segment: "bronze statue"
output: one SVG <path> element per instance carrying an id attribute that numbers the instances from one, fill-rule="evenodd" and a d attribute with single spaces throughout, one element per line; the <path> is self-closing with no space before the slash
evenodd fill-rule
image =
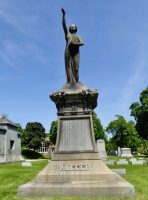
<path id="1" fill-rule="evenodd" d="M 76 25 L 74 24 L 72 24 L 69 28 L 69 32 L 66 26 L 66 22 L 65 13 L 66 15 L 64 8 L 62 7 L 63 18 L 62 19 L 62 23 L 65 35 L 66 44 L 65 53 L 65 64 L 66 76 L 66 80 L 68 84 L 74 84 L 78 82 L 79 78 L 79 63 L 80 61 L 79 46 L 85 45 L 84 44 L 80 36 L 76 35 L 77 29 Z"/>

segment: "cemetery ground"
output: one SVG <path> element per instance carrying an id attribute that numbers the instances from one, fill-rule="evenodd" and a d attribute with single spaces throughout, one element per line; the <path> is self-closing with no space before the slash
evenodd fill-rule
<path id="1" fill-rule="evenodd" d="M 107 167 L 114 169 L 118 169 L 122 168 L 126 169 L 126 175 L 122 176 L 122 177 L 135 186 L 135 188 L 136 194 L 134 198 L 93 198 L 71 197 L 49 197 L 27 198 L 19 198 L 17 195 L 18 187 L 23 184 L 28 182 L 36 178 L 37 173 L 40 171 L 47 165 L 48 161 L 48 160 L 43 159 L 43 160 L 32 161 L 32 167 L 22 167 L 21 163 L 10 164 L 0 165 L 0 199 L 3 200 L 125 200 L 129 199 L 138 200 L 147 200 L 148 198 L 148 164 L 138 165 L 131 165 L 130 161 L 128 165 L 119 165 L 115 164 Z M 108 157 L 108 159 L 113 159 L 118 161 L 119 157 L 112 156 L 114 157 Z M 127 160 L 129 159 L 128 157 Z"/>

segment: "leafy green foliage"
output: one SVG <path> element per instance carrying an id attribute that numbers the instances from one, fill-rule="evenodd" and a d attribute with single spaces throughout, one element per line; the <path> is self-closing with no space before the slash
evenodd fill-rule
<path id="1" fill-rule="evenodd" d="M 28 159 L 43 159 L 43 155 L 35 151 L 27 149 L 22 149 L 22 154 L 23 158 Z"/>
<path id="2" fill-rule="evenodd" d="M 112 140 L 112 138 L 111 138 L 105 142 L 106 153 L 108 154 L 113 148 L 114 150 L 114 144 Z"/>
<path id="3" fill-rule="evenodd" d="M 42 141 L 43 143 L 46 136 L 45 131 L 45 129 L 41 123 L 37 122 L 30 122 L 28 123 L 27 123 L 25 131 L 26 133 L 26 148 L 32 149 L 35 150 L 41 147 L 42 145 Z"/>
<path id="4" fill-rule="evenodd" d="M 107 140 L 107 137 L 106 137 L 102 124 L 101 126 L 101 122 L 99 118 L 97 118 L 97 115 L 93 110 L 92 114 L 93 124 L 94 132 L 95 140 L 99 139 L 103 139 L 106 143 Z"/>
<path id="5" fill-rule="evenodd" d="M 56 121 L 58 120 L 54 121 L 51 123 L 51 127 L 49 132 L 50 134 L 49 133 L 50 141 L 52 144 L 56 144 L 57 131 L 58 127 L 58 121 Z"/>
<path id="6" fill-rule="evenodd" d="M 21 133 L 21 146 L 23 149 L 26 145 L 26 136 L 27 138 L 26 133 L 25 131 L 19 123 L 16 125 L 18 126 L 17 131 Z"/>
<path id="7" fill-rule="evenodd" d="M 27 149 L 22 149 L 22 155 L 24 159 L 52 159 L 50 158 L 52 157 L 47 154 L 42 154 L 33 150 Z"/>
<path id="8" fill-rule="evenodd" d="M 140 137 L 144 140 L 148 140 L 148 87 L 140 93 L 140 102 L 141 103 L 137 102 L 132 103 L 130 107 L 131 111 L 131 117 L 132 115 L 135 119 L 136 123 L 136 129 L 138 132 Z"/>
<path id="9" fill-rule="evenodd" d="M 136 150 L 139 145 L 141 142 L 141 141 L 137 132 L 135 129 L 135 125 L 133 121 L 131 120 L 127 122 L 126 121 L 123 116 L 118 115 L 114 115 L 117 117 L 117 120 L 114 120 L 109 123 L 106 129 L 107 132 L 112 134 L 113 137 L 111 139 L 112 143 L 117 147 L 129 147 L 133 149 L 131 150 Z"/>
<path id="10" fill-rule="evenodd" d="M 143 141 L 143 144 L 142 142 L 141 146 L 138 147 L 137 150 L 138 153 L 146 155 L 148 152 L 148 141 Z"/>

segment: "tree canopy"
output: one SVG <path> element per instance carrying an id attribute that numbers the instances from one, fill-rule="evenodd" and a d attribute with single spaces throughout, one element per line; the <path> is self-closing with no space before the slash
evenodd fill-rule
<path id="1" fill-rule="evenodd" d="M 26 132 L 25 131 L 20 124 L 19 122 L 17 125 L 18 126 L 17 131 L 21 133 L 22 134 L 21 137 L 21 146 L 22 148 L 26 146 Z"/>
<path id="2" fill-rule="evenodd" d="M 102 125 L 101 126 L 101 122 L 99 118 L 97 118 L 97 114 L 93 111 L 92 114 L 93 124 L 94 132 L 95 140 L 99 139 L 103 139 L 106 143 L 107 139 L 107 136 L 106 138 L 105 132 Z"/>
<path id="3" fill-rule="evenodd" d="M 56 144 L 57 131 L 58 127 L 58 121 L 56 120 L 57 121 L 52 121 L 49 133 L 50 141 L 52 144 Z"/>
<path id="4" fill-rule="evenodd" d="M 131 111 L 131 117 L 132 115 L 135 119 L 136 123 L 136 129 L 141 139 L 146 140 L 148 140 L 148 87 L 140 93 L 140 102 L 141 103 L 137 102 L 132 103 L 130 107 Z"/>
<path id="5" fill-rule="evenodd" d="M 120 115 L 114 115 L 118 118 L 115 120 L 111 121 L 108 125 L 106 129 L 107 132 L 112 134 L 113 137 L 111 138 L 112 144 L 113 142 L 116 147 L 129 147 L 133 150 L 137 149 L 138 145 L 142 142 L 141 141 L 137 132 L 135 129 L 135 125 L 133 121 L 131 120 L 127 122 L 126 121 L 124 117 Z"/>
<path id="6" fill-rule="evenodd" d="M 30 122 L 28 123 L 27 123 L 25 131 L 26 133 L 26 147 L 30 149 L 36 150 L 42 146 L 42 141 L 43 143 L 46 136 L 45 131 L 45 129 L 41 123 L 37 122 Z"/>

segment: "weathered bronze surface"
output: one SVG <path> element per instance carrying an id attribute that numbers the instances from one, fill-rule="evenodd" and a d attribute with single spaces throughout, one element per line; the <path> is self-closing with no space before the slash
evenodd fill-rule
<path id="1" fill-rule="evenodd" d="M 84 44 L 80 36 L 76 35 L 77 29 L 76 25 L 74 24 L 72 24 L 69 28 L 69 32 L 66 25 L 66 19 L 65 15 L 66 15 L 64 8 L 62 6 L 62 11 L 63 15 L 62 20 L 63 29 L 65 34 L 66 45 L 65 52 L 65 63 L 66 79 L 66 83 L 68 83 L 72 85 L 78 82 L 79 80 L 79 66 L 80 60 L 79 47 L 83 45 L 85 45 Z"/>

